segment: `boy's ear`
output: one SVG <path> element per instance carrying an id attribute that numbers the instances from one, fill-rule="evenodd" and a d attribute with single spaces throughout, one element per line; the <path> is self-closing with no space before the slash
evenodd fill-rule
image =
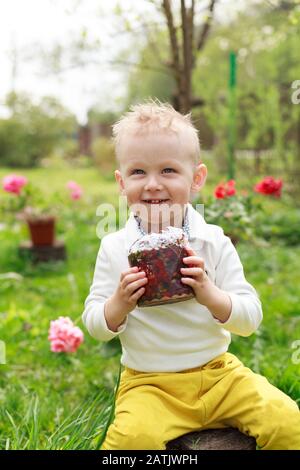
<path id="1" fill-rule="evenodd" d="M 191 187 L 191 191 L 196 193 L 200 191 L 200 189 L 204 186 L 207 176 L 207 166 L 200 162 L 194 171 L 193 180 Z"/>
<path id="2" fill-rule="evenodd" d="M 116 182 L 117 182 L 119 186 L 120 192 L 123 195 L 125 195 L 125 189 L 124 184 L 121 173 L 119 170 L 115 170 L 115 176 Z"/>

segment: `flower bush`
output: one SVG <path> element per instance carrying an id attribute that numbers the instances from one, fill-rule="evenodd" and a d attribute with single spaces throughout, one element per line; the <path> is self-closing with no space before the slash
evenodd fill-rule
<path id="1" fill-rule="evenodd" d="M 45 197 L 42 191 L 36 187 L 23 176 L 21 175 L 11 174 L 3 178 L 2 185 L 4 191 L 10 194 L 10 196 L 3 204 L 5 212 L 12 213 L 17 213 L 19 219 L 28 220 L 46 219 L 50 217 L 56 217 L 66 205 L 66 201 L 63 194 L 57 192 L 53 193 L 49 196 Z M 77 200 L 81 198 L 83 190 L 75 181 L 68 181 L 67 186 L 70 192 L 70 200 Z"/>
<path id="2" fill-rule="evenodd" d="M 225 234 L 231 238 L 234 244 L 240 240 L 248 240 L 254 238 L 254 220 L 255 212 L 251 198 L 246 196 L 234 196 L 230 198 L 211 200 L 205 207 L 205 220 L 209 223 L 221 226 L 223 229 Z"/>
<path id="3" fill-rule="evenodd" d="M 51 351 L 53 352 L 60 353 L 58 352 L 72 353 L 76 352 L 79 347 L 84 340 L 84 335 L 80 328 L 75 326 L 70 318 L 66 317 L 59 317 L 58 319 L 50 322 L 50 326 L 48 338 L 51 344 Z"/>
<path id="4" fill-rule="evenodd" d="M 3 189 L 6 193 L 10 193 L 10 197 L 6 201 L 5 211 L 11 213 L 17 213 L 17 217 L 22 220 L 31 220 L 52 217 L 56 216 L 58 209 L 58 200 L 57 196 L 55 198 L 48 198 L 46 199 L 41 190 L 35 186 L 24 177 L 20 175 L 12 174 L 3 178 L 2 185 Z"/>
<path id="5" fill-rule="evenodd" d="M 224 183 L 220 183 L 215 189 L 214 193 L 215 197 L 219 199 L 223 199 L 229 197 L 230 197 L 236 194 L 235 183 L 235 181 L 233 180 L 229 180 L 228 182 Z"/>
<path id="6" fill-rule="evenodd" d="M 254 186 L 254 191 L 255 191 L 264 195 L 269 195 L 280 198 L 283 184 L 283 182 L 281 179 L 275 180 L 272 176 L 268 176 Z"/>
<path id="7" fill-rule="evenodd" d="M 255 238 L 255 222 L 257 215 L 263 210 L 260 202 L 255 201 L 253 195 L 245 192 L 238 194 L 236 188 L 236 183 L 233 179 L 227 182 L 218 184 L 214 191 L 214 197 L 209 197 L 205 205 L 205 220 L 209 223 L 221 226 L 225 234 L 229 236 L 234 244 L 241 240 L 249 240 Z"/>
<path id="8" fill-rule="evenodd" d="M 276 198 L 280 198 L 282 193 L 283 183 L 281 179 L 276 180 L 271 176 L 267 176 L 255 185 L 252 192 L 248 193 L 244 191 L 237 193 L 235 180 L 231 180 L 219 183 L 214 190 L 214 197 L 209 197 L 205 205 L 205 220 L 209 223 L 221 226 L 226 234 L 232 239 L 233 243 L 243 240 L 255 239 L 255 237 L 262 237 L 264 233 L 268 235 L 263 238 L 270 238 L 270 233 L 274 233 L 274 225 L 270 228 L 271 223 L 270 219 L 262 205 L 262 201 L 255 197 L 255 193 L 271 196 Z M 293 238 L 298 240 L 298 236 Z"/>

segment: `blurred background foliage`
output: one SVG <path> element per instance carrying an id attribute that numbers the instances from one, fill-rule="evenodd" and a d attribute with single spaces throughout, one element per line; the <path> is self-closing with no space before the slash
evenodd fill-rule
<path id="1" fill-rule="evenodd" d="M 237 95 L 236 146 L 237 172 L 246 173 L 253 177 L 267 173 L 284 177 L 288 189 L 297 191 L 300 172 L 300 106 L 292 103 L 292 84 L 300 75 L 299 48 L 300 30 L 298 1 L 274 2 L 249 2 L 249 6 L 228 22 L 214 20 L 204 49 L 197 54 L 192 79 L 192 91 L 194 96 L 201 100 L 201 104 L 192 108 L 192 117 L 199 130 L 202 149 L 207 150 L 217 171 L 222 174 L 227 168 L 228 113 L 229 101 L 228 88 L 229 66 L 229 50 L 237 53 Z M 90 156 L 90 164 L 99 167 L 103 162 L 103 172 L 110 173 L 115 165 L 109 140 L 111 133 L 111 124 L 132 104 L 151 97 L 156 97 L 163 101 L 173 101 L 176 85 L 167 65 L 170 58 L 169 41 L 166 27 L 159 21 L 155 26 L 155 37 L 146 35 L 140 46 L 135 42 L 135 66 L 128 70 L 127 92 L 117 112 L 105 110 L 104 104 L 96 104 L 89 109 L 86 125 L 78 125 L 75 117 L 54 98 L 46 97 L 35 103 L 28 95 L 12 92 L 6 98 L 6 104 L 10 114 L 9 118 L 0 119 L 0 165 L 14 167 L 38 167 L 45 158 L 50 165 L 49 158 L 64 159 L 75 165 L 87 165 Z M 136 34 L 131 25 L 129 15 L 126 25 L 133 42 Z M 133 52 L 128 50 L 129 58 Z M 84 51 L 84 43 L 80 46 Z"/>

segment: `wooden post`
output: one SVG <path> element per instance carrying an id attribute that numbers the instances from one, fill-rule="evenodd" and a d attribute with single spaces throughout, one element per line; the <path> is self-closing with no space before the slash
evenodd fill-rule
<path id="1" fill-rule="evenodd" d="M 66 256 L 66 251 L 64 241 L 56 240 L 53 245 L 37 246 L 33 246 L 32 241 L 26 241 L 21 243 L 19 247 L 19 253 L 21 257 L 31 260 L 33 263 L 53 261 L 61 260 L 65 260 L 67 255 Z"/>
<path id="2" fill-rule="evenodd" d="M 230 65 L 229 84 L 229 111 L 228 126 L 228 179 L 230 180 L 235 178 L 235 155 L 236 133 L 236 54 L 231 50 L 229 60 Z"/>

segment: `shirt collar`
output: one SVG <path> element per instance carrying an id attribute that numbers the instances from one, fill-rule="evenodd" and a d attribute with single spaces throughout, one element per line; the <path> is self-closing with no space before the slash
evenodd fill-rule
<path id="1" fill-rule="evenodd" d="M 189 241 L 193 242 L 197 240 L 197 239 L 202 241 L 211 242 L 211 238 L 208 232 L 208 228 L 206 223 L 199 209 L 196 210 L 191 203 L 187 203 L 187 214 L 189 226 L 190 233 L 190 237 Z M 142 237 L 142 235 L 139 230 L 137 223 L 134 217 L 134 213 L 130 211 L 129 217 L 125 225 L 125 244 L 127 252 L 134 242 L 138 239 Z M 204 206 L 198 205 L 202 207 Z"/>

